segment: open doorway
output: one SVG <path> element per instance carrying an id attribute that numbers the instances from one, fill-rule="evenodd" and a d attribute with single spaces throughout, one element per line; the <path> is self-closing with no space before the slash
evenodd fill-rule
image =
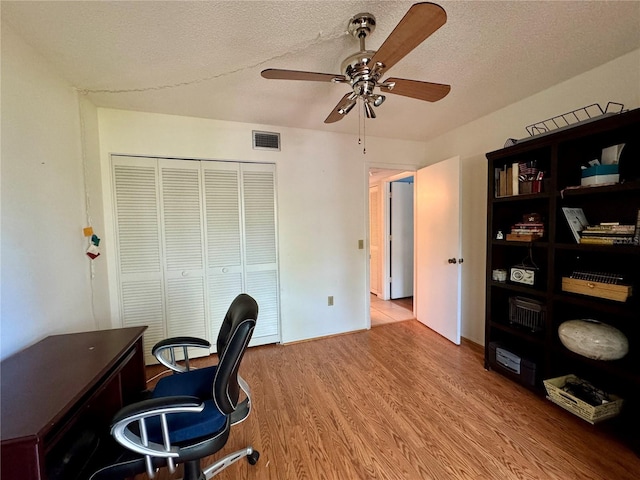
<path id="1" fill-rule="evenodd" d="M 371 327 L 414 318 L 413 299 L 414 277 L 413 267 L 414 213 L 413 171 L 371 167 L 369 171 L 369 233 L 370 311 Z"/>

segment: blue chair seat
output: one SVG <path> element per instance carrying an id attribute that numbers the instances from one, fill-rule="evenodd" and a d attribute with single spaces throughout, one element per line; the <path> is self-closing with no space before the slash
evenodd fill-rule
<path id="1" fill-rule="evenodd" d="M 201 413 L 184 413 L 168 415 L 167 419 L 171 443 L 178 443 L 200 437 L 213 436 L 225 427 L 227 417 L 220 412 L 212 398 L 212 386 L 217 366 L 213 366 L 196 370 L 191 370 L 188 375 L 182 374 L 169 376 L 161 379 L 153 390 L 152 398 L 158 398 L 179 395 L 195 396 L 203 400 L 205 407 Z M 151 419 L 148 423 L 148 432 L 150 440 L 157 443 L 162 443 L 162 438 L 159 419 Z"/>

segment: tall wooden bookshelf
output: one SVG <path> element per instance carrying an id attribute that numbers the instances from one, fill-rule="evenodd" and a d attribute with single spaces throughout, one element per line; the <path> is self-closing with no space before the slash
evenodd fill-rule
<path id="1" fill-rule="evenodd" d="M 621 414 L 594 427 L 608 429 L 629 439 L 636 451 L 640 451 L 640 268 L 640 245 L 597 245 L 577 243 L 563 212 L 562 207 L 582 208 L 590 225 L 608 222 L 636 225 L 640 208 L 640 178 L 629 174 L 623 183 L 577 188 L 581 183 L 581 166 L 601 156 L 602 148 L 624 143 L 630 148 L 640 137 L 640 109 L 597 119 L 535 137 L 500 150 L 488 153 L 488 202 L 485 368 L 499 372 L 544 395 L 543 380 L 573 374 L 625 399 Z M 563 346 L 558 335 L 559 324 L 572 319 L 594 319 L 613 326 L 622 331 L 629 341 L 629 352 L 623 359 L 610 361 L 594 360 L 574 353 Z M 621 274 L 632 285 L 633 294 L 624 302 L 563 291 L 561 279 L 583 269 Z M 526 162 L 544 172 L 539 192 L 500 196 L 496 172 Z M 541 237 L 531 241 L 510 241 L 506 239 L 513 225 L 521 221 L 525 214 L 538 214 L 545 229 Z M 510 307 L 516 297 L 540 306 L 543 318 L 534 329 L 515 322 Z M 526 360 L 530 375 L 515 374 L 494 361 L 496 345 Z M 533 285 L 510 281 L 510 268 L 522 264 L 532 267 L 536 266 Z M 495 281 L 493 272 L 497 269 L 507 270 L 507 281 Z M 624 157 L 624 148 L 621 161 L 640 163 L 640 157 Z"/>

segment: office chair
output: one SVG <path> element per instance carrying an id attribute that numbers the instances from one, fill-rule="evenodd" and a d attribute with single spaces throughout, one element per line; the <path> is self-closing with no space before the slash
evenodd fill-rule
<path id="1" fill-rule="evenodd" d="M 257 461 L 260 454 L 250 446 L 232 453 L 203 470 L 200 464 L 200 460 L 217 452 L 223 448 L 228 438 L 231 426 L 243 420 L 248 416 L 251 407 L 250 390 L 246 383 L 238 374 L 239 366 L 255 327 L 258 311 L 257 303 L 250 295 L 240 294 L 231 304 L 221 327 L 217 340 L 219 362 L 217 366 L 194 370 L 182 367 L 176 370 L 182 373 L 163 378 L 158 382 L 149 399 L 124 407 L 113 419 L 111 435 L 126 451 L 117 461 L 95 472 L 89 480 L 123 479 L 146 471 L 149 478 L 153 479 L 158 468 L 167 467 L 172 474 L 178 462 L 184 464 L 184 480 L 207 480 L 245 456 L 253 466 Z M 189 337 L 161 341 L 161 350 L 170 345 L 176 348 L 195 343 L 201 346 L 209 342 Z M 240 390 L 245 391 L 245 401 L 239 402 Z"/>

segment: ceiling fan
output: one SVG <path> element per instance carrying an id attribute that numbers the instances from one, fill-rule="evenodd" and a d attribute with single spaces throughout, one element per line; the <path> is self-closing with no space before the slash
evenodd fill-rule
<path id="1" fill-rule="evenodd" d="M 352 92 L 345 94 L 324 122 L 333 123 L 342 119 L 356 105 L 358 98 L 363 101 L 366 118 L 377 118 L 373 108 L 383 104 L 386 96 L 374 92 L 375 87 L 385 93 L 391 93 L 426 101 L 435 102 L 445 97 L 450 92 L 450 85 L 397 78 L 393 77 L 380 81 L 385 72 L 446 23 L 446 11 L 437 4 L 426 2 L 412 5 L 403 18 L 377 51 L 365 50 L 365 38 L 375 30 L 376 20 L 372 13 L 359 13 L 349 20 L 348 31 L 360 42 L 360 50 L 346 58 L 342 63 L 341 69 L 343 74 L 331 74 L 279 69 L 266 69 L 261 72 L 262 77 L 268 79 L 318 81 L 349 84 L 352 88 Z"/>

